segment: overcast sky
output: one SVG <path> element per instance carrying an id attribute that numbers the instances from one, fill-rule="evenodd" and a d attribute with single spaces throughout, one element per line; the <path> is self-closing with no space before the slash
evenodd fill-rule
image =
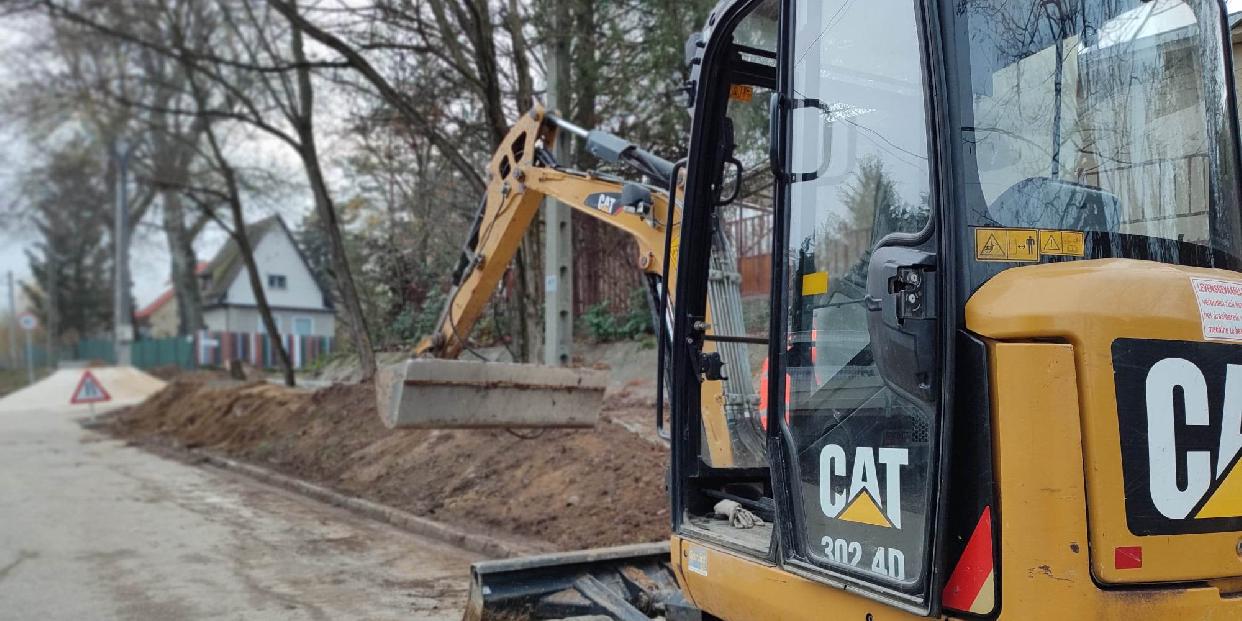
<path id="1" fill-rule="evenodd" d="M 38 241 L 29 222 L 22 220 L 16 207 L 21 201 L 21 182 L 26 169 L 32 161 L 37 161 L 37 154 L 19 128 L 0 125 L 0 297 L 0 314 L 8 314 L 7 292 L 2 286 L 10 270 L 19 281 L 31 277 L 25 252 Z M 266 136 L 232 127 L 225 129 L 233 138 L 235 161 L 240 167 L 254 167 L 269 170 L 278 177 L 289 181 L 291 187 L 275 196 L 256 197 L 247 203 L 247 220 L 253 221 L 275 213 L 282 215 L 290 227 L 297 227 L 312 206 L 297 157 L 287 146 Z M 157 202 L 138 226 L 131 246 L 130 263 L 136 308 L 140 308 L 151 301 L 167 288 L 169 276 L 169 257 L 162 229 Z M 11 18 L 0 18 L 0 56 L 10 59 L 20 58 L 22 46 L 40 29 L 29 20 L 18 21 Z M 194 242 L 199 261 L 209 260 L 228 238 L 224 232 L 212 224 Z M 318 122 L 325 134 L 320 139 L 321 153 L 333 153 L 340 144 L 336 137 L 341 121 L 330 117 L 323 110 L 335 108 L 326 104 L 319 106 Z M 7 93 L 16 81 L 10 71 L 13 64 L 0 64 L 0 92 Z M 336 188 L 344 186 L 340 169 L 327 162 L 324 169 Z M 321 102 L 331 103 L 333 94 L 317 93 Z M 19 285 L 18 290 L 19 312 L 22 305 Z"/>

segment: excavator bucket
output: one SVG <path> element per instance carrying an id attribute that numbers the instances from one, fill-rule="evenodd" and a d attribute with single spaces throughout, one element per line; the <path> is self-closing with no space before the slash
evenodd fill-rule
<path id="1" fill-rule="evenodd" d="M 607 374 L 603 371 L 522 364 L 432 359 L 411 359 L 382 369 L 376 379 L 378 410 L 388 428 L 497 428 L 592 427 L 597 421 L 607 381 Z"/>

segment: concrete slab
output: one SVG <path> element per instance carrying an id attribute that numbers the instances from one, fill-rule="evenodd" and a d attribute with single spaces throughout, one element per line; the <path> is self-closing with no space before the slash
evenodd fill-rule
<path id="1" fill-rule="evenodd" d="M 90 411 L 90 404 L 71 405 L 70 400 L 86 369 L 60 369 L 46 378 L 0 399 L 0 413 L 48 409 L 56 409 L 68 412 L 81 411 Z M 96 404 L 94 410 L 100 411 L 141 402 L 165 386 L 165 382 L 133 367 L 110 366 L 106 367 L 94 367 L 89 370 L 111 397 L 110 401 Z"/>

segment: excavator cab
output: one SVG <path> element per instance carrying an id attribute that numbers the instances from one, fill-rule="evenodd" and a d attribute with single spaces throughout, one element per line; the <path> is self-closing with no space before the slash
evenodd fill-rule
<path id="1" fill-rule="evenodd" d="M 1231 6 L 1215 0 L 724 0 L 689 44 L 692 125 L 675 262 L 675 307 L 662 309 L 668 334 L 671 457 L 672 565 L 685 600 L 668 617 L 741 619 L 1068 618 L 1095 619 L 1242 618 L 1242 244 Z M 737 331 L 713 320 L 712 287 L 721 270 L 713 261 L 739 209 L 736 188 L 765 183 L 767 204 L 746 207 L 770 214 L 770 289 Z M 713 400 L 735 400 L 728 388 L 704 389 L 739 369 L 713 367 L 711 353 L 744 346 L 751 384 L 765 389 L 761 448 L 740 459 L 722 454 Z"/>

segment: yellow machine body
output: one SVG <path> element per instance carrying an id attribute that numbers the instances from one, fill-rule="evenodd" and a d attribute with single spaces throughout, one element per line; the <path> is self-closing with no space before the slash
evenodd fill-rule
<path id="1" fill-rule="evenodd" d="M 990 360 L 989 385 L 997 496 L 998 564 L 980 597 L 999 597 L 999 619 L 1242 620 L 1242 560 L 1239 531 L 1140 537 L 1127 530 L 1111 348 L 1114 339 L 1130 337 L 1176 341 L 1204 341 L 1199 312 L 1191 285 L 1191 277 L 1242 282 L 1242 274 L 1116 259 L 1037 265 L 1006 270 L 979 289 L 966 306 L 967 328 L 986 341 Z M 841 584 L 832 584 L 676 534 L 671 539 L 672 563 L 686 595 L 695 605 L 723 619 L 795 619 L 816 618 L 888 620 L 920 618 L 853 592 Z M 1113 560 L 1116 548 L 1142 547 L 1142 568 L 1117 569 Z"/>

